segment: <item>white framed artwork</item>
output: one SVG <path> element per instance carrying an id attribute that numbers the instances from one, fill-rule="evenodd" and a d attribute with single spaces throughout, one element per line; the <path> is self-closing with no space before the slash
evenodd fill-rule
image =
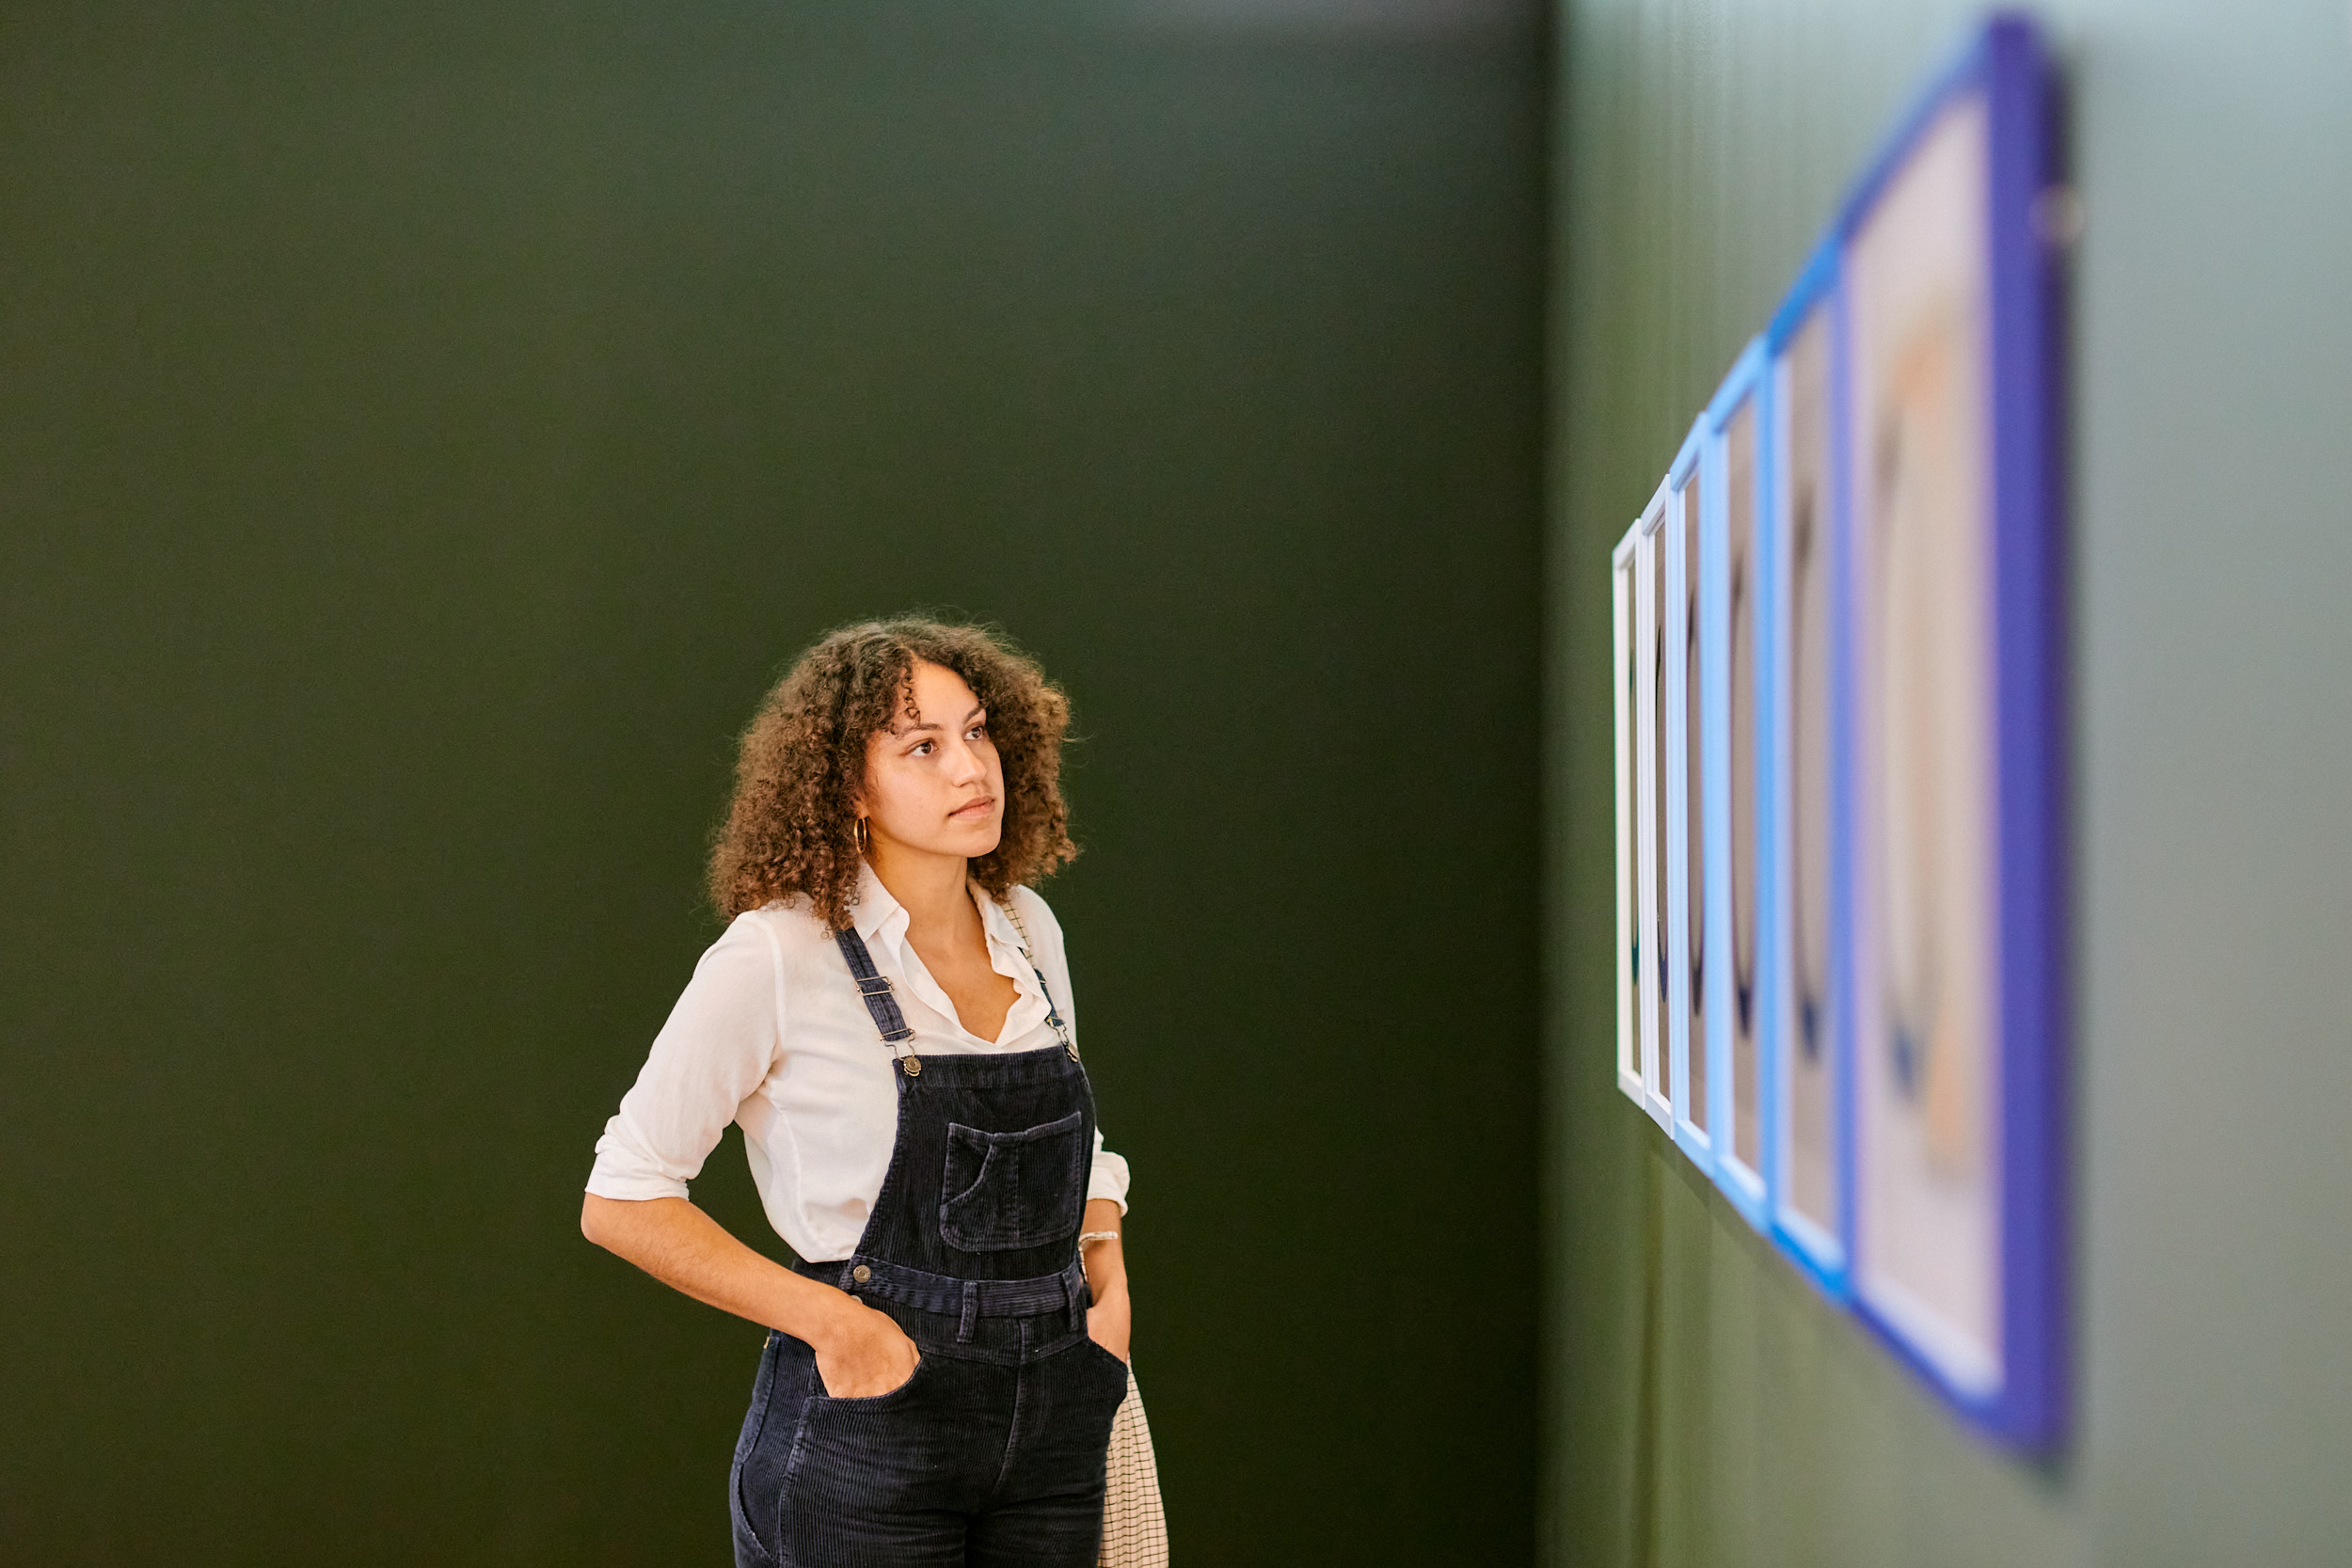
<path id="1" fill-rule="evenodd" d="M 1633 588 L 1636 677 L 1635 727 L 1635 870 L 1633 884 L 1636 942 L 1642 965 L 1637 992 L 1637 1048 L 1643 1109 L 1663 1128 L 1673 1131 L 1665 1033 L 1668 1012 L 1665 997 L 1670 976 L 1665 936 L 1668 883 L 1667 632 L 1671 623 L 1666 597 L 1666 490 L 1662 483 L 1635 526 Z"/>
<path id="2" fill-rule="evenodd" d="M 1666 731 L 1666 912 L 1668 1092 L 1674 1138 L 1690 1158 L 1711 1175 L 1713 1150 L 1708 1051 L 1705 878 L 1710 851 L 1702 804 L 1708 756 L 1698 680 L 1702 663 L 1702 529 L 1709 497 L 1702 454 L 1708 425 L 1703 416 L 1693 426 L 1669 471 L 1663 536 L 1666 544 L 1663 715 Z"/>
<path id="3" fill-rule="evenodd" d="M 1637 1104 L 1646 1106 L 1644 1069 L 1645 1046 L 1641 902 L 1637 888 L 1640 845 L 1636 814 L 1642 779 L 1639 723 L 1640 663 L 1636 657 L 1639 589 L 1640 524 L 1634 523 L 1613 550 L 1611 564 L 1613 741 L 1613 755 L 1615 837 L 1616 993 L 1616 1080 L 1619 1089 Z"/>

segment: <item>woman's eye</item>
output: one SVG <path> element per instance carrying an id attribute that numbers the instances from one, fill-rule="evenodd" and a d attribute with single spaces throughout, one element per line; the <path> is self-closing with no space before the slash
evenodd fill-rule
<path id="1" fill-rule="evenodd" d="M 927 740 L 918 743 L 910 751 L 909 755 L 918 756 L 927 754 L 933 749 L 934 743 Z"/>

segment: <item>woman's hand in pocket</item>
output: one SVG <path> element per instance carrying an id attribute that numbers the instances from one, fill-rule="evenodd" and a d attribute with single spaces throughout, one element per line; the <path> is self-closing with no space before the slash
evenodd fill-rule
<path id="1" fill-rule="evenodd" d="M 1080 1248 L 1092 1303 L 1087 1317 L 1089 1338 L 1124 1362 L 1130 1358 L 1131 1315 L 1123 1245 L 1123 1211 L 1115 1200 L 1090 1197 L 1085 1206 Z"/>
<path id="2" fill-rule="evenodd" d="M 909 1382 L 922 1357 L 912 1340 L 888 1315 L 866 1306 L 845 1292 L 842 1296 L 844 1309 L 822 1338 L 812 1339 L 818 1374 L 825 1395 L 839 1399 L 869 1398 L 890 1393 Z"/>

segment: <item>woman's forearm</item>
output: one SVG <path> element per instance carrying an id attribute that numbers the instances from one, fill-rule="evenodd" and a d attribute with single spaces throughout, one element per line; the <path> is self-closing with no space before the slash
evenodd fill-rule
<path id="1" fill-rule="evenodd" d="M 1083 1243 L 1083 1261 L 1091 1295 L 1098 1303 L 1115 1295 L 1124 1296 L 1127 1287 L 1121 1213 L 1119 1204 L 1108 1199 L 1089 1199 L 1085 1205 L 1082 1233 L 1099 1238 L 1104 1231 L 1112 1234 L 1109 1240 L 1098 1239 Z"/>
<path id="2" fill-rule="evenodd" d="M 1082 1237 L 1082 1259 L 1093 1303 L 1087 1317 L 1089 1335 L 1100 1344 L 1123 1360 L 1130 1354 L 1132 1318 L 1123 1249 L 1121 1213 L 1117 1202 L 1093 1198 L 1085 1205 Z"/>
<path id="3" fill-rule="evenodd" d="M 797 1274 L 751 1249 L 685 1198 L 669 1197 L 632 1201 L 604 1198 L 592 1194 L 583 1199 L 582 1234 L 661 1281 L 697 1300 L 822 1347 L 866 1309 L 846 1292 Z"/>

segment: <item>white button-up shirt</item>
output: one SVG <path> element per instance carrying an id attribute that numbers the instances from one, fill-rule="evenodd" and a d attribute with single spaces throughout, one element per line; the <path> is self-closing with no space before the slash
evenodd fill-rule
<path id="1" fill-rule="evenodd" d="M 797 898 L 742 913 L 706 953 L 652 1046 L 647 1061 L 596 1145 L 588 1193 L 625 1201 L 684 1196 L 730 1121 L 741 1126 L 752 1172 L 770 1222 L 799 1257 L 813 1262 L 844 1259 L 853 1251 L 884 1180 L 896 1138 L 898 1088 L 893 1048 L 882 1042 L 831 932 Z M 851 917 L 915 1036 L 900 1049 L 917 1055 L 1019 1052 L 1057 1045 L 1044 997 L 1009 916 L 975 887 L 993 968 L 1019 991 L 997 1039 L 982 1039 L 962 1027 L 947 997 L 907 940 L 909 915 L 869 869 L 864 866 Z M 1075 1014 L 1060 927 L 1043 899 L 1028 888 L 1011 893 L 1062 1020 L 1075 1040 Z M 1089 1196 L 1125 1203 L 1129 1180 L 1125 1161 L 1105 1149 L 1097 1132 Z"/>

